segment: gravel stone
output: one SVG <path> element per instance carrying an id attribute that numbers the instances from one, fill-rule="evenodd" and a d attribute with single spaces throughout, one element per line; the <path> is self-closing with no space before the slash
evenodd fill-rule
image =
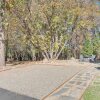
<path id="1" fill-rule="evenodd" d="M 48 65 L 44 65 L 40 64 L 42 65 L 32 65 L 27 67 L 14 69 L 3 72 L 0 72 L 0 88 L 17 93 L 23 95 L 25 95 L 29 97 L 40 99 L 47 95 L 60 85 L 65 81 L 67 80 L 75 74 L 81 70 L 85 68 L 84 67 L 76 66 L 72 65 L 74 66 L 69 65 L 67 66 L 60 66 Z"/>

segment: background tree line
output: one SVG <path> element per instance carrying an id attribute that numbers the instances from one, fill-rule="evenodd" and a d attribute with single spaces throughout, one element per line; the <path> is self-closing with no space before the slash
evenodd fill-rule
<path id="1" fill-rule="evenodd" d="M 4 1 L 3 5 L 5 9 L 4 10 L 5 12 L 3 16 L 4 20 L 3 21 L 3 25 L 5 40 L 5 49 L 6 61 L 13 61 L 34 60 L 40 60 L 44 59 L 44 58 L 49 60 L 58 59 L 69 59 L 72 57 L 79 58 L 80 54 L 82 54 L 85 56 L 89 56 L 93 54 L 95 54 L 99 59 L 100 53 L 100 31 L 98 19 L 100 18 L 98 6 L 96 6 L 96 3 L 91 0 L 4 0 Z"/>

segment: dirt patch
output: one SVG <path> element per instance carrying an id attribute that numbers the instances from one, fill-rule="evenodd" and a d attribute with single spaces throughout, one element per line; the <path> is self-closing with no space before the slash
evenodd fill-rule
<path id="1" fill-rule="evenodd" d="M 4 71 L 16 68 L 29 67 L 27 66 L 35 65 L 36 63 L 36 65 L 40 64 L 49 65 L 62 66 L 74 66 L 85 67 L 89 67 L 96 66 L 96 64 L 87 62 L 81 62 L 77 59 L 73 59 L 69 60 L 56 60 L 47 62 L 41 61 L 35 61 L 31 62 L 33 61 L 29 61 L 15 62 L 7 64 L 6 65 L 5 67 L 1 67 L 0 69 L 0 73 L 2 71 Z"/>

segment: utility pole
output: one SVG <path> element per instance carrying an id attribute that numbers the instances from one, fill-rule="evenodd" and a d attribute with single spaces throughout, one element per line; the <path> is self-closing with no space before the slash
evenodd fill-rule
<path id="1" fill-rule="evenodd" d="M 4 36 L 3 26 L 4 12 L 4 1 L 2 0 L 0 0 L 0 67 L 6 66 L 5 65 L 5 49 Z"/>

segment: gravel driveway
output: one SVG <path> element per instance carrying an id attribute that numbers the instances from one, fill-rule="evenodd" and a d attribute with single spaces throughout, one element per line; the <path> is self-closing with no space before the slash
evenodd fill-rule
<path id="1" fill-rule="evenodd" d="M 34 98 L 40 99 L 45 96 L 49 93 L 56 88 L 66 80 L 67 80 L 71 77 L 76 73 L 84 68 L 85 67 L 73 66 L 61 66 L 45 65 L 34 65 L 27 67 L 23 68 L 13 69 L 8 71 L 2 72 L 0 72 L 0 88 L 7 90 L 11 92 L 17 93 L 21 95 L 23 95 Z M 17 99 L 15 100 L 19 100 L 21 99 Z M 23 100 L 22 98 L 21 100 Z M 31 100 L 30 98 L 29 100 Z"/>

